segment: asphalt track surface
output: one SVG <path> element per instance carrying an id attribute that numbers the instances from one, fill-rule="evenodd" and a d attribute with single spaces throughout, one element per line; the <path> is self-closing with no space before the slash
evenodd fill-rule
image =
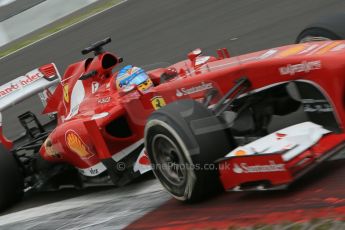
<path id="1" fill-rule="evenodd" d="M 232 55 L 236 55 L 287 44 L 293 43 L 297 35 L 302 28 L 320 16 L 341 12 L 345 5 L 343 0 L 288 0 L 284 1 L 268 0 L 179 0 L 175 1 L 165 0 L 130 0 L 84 22 L 74 26 L 14 54 L 0 60 L 0 85 L 37 67 L 48 62 L 55 62 L 62 73 L 69 63 L 75 62 L 81 58 L 80 51 L 92 42 L 111 36 L 113 41 L 107 48 L 123 57 L 126 63 L 142 66 L 160 62 L 174 62 L 186 58 L 186 54 L 193 49 L 199 47 L 203 49 L 204 53 L 215 54 L 216 48 L 227 47 Z M 187 206 L 171 200 L 129 227 L 132 228 L 169 226 L 174 227 L 188 226 L 187 222 L 199 220 L 200 224 L 207 222 L 220 225 L 236 218 L 243 222 L 239 215 L 249 210 L 257 219 L 262 219 L 271 212 L 279 212 L 309 209 L 341 207 L 344 203 L 342 191 L 345 187 L 340 183 L 345 175 L 345 169 L 330 165 L 328 170 L 317 180 L 299 184 L 290 192 L 279 192 L 260 195 L 254 194 L 224 194 L 214 199 L 196 206 Z M 73 222 L 77 218 L 65 210 L 55 215 L 32 217 L 21 223 L 22 229 L 72 229 L 66 226 L 66 221 Z M 29 110 L 39 111 L 40 107 L 37 99 L 31 99 L 4 113 L 5 130 L 11 138 L 21 132 L 16 121 L 17 114 Z M 19 203 L 13 210 L 19 210 L 60 200 L 66 196 L 58 192 L 33 199 L 26 198 L 24 208 Z M 141 216 L 169 198 L 166 193 L 157 188 L 155 196 L 139 197 L 147 202 L 140 210 Z M 132 213 L 137 211 L 132 201 L 137 201 L 135 191 L 133 197 L 125 197 L 129 200 L 121 205 L 121 210 L 127 214 L 121 217 L 122 228 L 134 220 Z M 111 212 L 111 207 L 120 208 L 115 205 L 110 205 L 107 213 L 113 220 L 117 218 L 116 212 Z M 93 205 L 82 207 L 84 212 L 97 211 Z M 4 226 L 6 230 L 17 227 L 14 221 Z M 145 184 L 132 185 L 139 191 L 145 188 Z M 115 198 L 118 190 L 112 188 L 111 192 Z M 69 208 L 75 213 L 79 213 L 80 209 Z M 102 224 L 111 223 L 110 219 L 102 221 Z M 71 197 L 80 193 L 71 191 Z M 41 224 L 33 228 L 32 222 Z M 85 229 L 80 225 L 72 228 Z M 104 205 L 114 204 L 108 200 Z M 43 213 L 35 208 L 34 213 Z M 251 216 L 241 215 L 245 219 Z M 128 219 L 122 217 L 127 215 Z"/>

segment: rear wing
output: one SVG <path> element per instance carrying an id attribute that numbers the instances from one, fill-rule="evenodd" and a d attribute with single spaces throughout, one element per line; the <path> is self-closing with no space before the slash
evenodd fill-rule
<path id="1" fill-rule="evenodd" d="M 0 87 L 0 112 L 32 96 L 41 92 L 50 87 L 57 85 L 60 81 L 61 77 L 54 63 L 50 63 L 33 70 L 24 75 L 17 78 L 1 86 Z"/>
<path id="2" fill-rule="evenodd" d="M 23 101 L 28 98 L 38 93 L 44 105 L 45 102 L 55 90 L 57 84 L 61 81 L 61 77 L 54 63 L 49 63 L 51 64 L 44 65 L 31 71 L 26 74 L 15 79 L 1 86 L 0 87 L 0 144 L 4 145 L 7 149 L 11 149 L 13 145 L 11 141 L 7 140 L 2 131 L 2 117 L 1 112 L 18 103 Z"/>

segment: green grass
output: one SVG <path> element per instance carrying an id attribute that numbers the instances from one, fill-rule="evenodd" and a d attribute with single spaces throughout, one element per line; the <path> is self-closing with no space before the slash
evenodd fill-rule
<path id="1" fill-rule="evenodd" d="M 110 0 L 106 1 L 102 4 L 97 5 L 96 7 L 89 10 L 81 14 L 74 17 L 69 17 L 68 15 L 66 20 L 62 20 L 59 24 L 55 24 L 51 27 L 48 26 L 45 30 L 38 33 L 37 34 L 35 33 L 31 36 L 24 40 L 20 40 L 17 42 L 15 42 L 8 47 L 3 50 L 0 51 L 0 58 L 8 55 L 20 49 L 36 42 L 37 41 L 42 39 L 52 34 L 60 31 L 74 24 L 82 21 L 87 18 L 104 10 L 112 7 L 122 1 L 123 0 Z"/>

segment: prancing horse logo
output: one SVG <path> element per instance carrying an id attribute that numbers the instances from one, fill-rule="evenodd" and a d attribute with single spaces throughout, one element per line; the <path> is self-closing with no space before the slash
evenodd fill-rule
<path id="1" fill-rule="evenodd" d="M 166 104 L 166 103 L 163 97 L 159 96 L 155 96 L 157 97 L 154 97 L 151 99 L 151 103 L 154 109 L 157 110 L 165 106 Z"/>

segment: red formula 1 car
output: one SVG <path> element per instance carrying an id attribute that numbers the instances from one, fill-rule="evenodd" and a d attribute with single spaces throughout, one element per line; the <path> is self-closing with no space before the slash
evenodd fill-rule
<path id="1" fill-rule="evenodd" d="M 0 209 L 4 208 L 20 198 L 24 192 L 59 188 L 65 185 L 80 187 L 109 184 L 124 185 L 151 169 L 144 147 L 144 127 L 150 115 L 149 123 L 146 127 L 146 147 L 156 175 L 163 184 L 174 196 L 184 200 L 192 200 L 216 189 L 220 184 L 217 170 L 198 170 L 215 166 L 214 161 L 219 160 L 221 180 L 226 189 L 238 189 L 258 186 L 269 188 L 287 184 L 320 161 L 342 148 L 342 123 L 343 113 L 342 100 L 343 84 L 341 76 L 345 42 L 326 42 L 295 45 L 267 50 L 247 55 L 231 58 L 226 49 L 219 49 L 217 57 L 202 55 L 199 49 L 188 54 L 188 59 L 170 66 L 155 69 L 147 72 L 155 87 L 144 93 L 135 84 L 118 90 L 115 83 L 116 74 L 111 71 L 123 60 L 113 54 L 104 51 L 102 47 L 111 40 L 107 38 L 83 50 L 83 55 L 93 51 L 95 56 L 70 65 L 61 78 L 54 64 L 45 65 L 0 87 L 0 112 L 38 93 L 45 107 L 43 111 L 53 119 L 45 125 L 31 111 L 18 116 L 26 134 L 11 142 L 3 135 L 0 121 Z M 291 117 L 292 124 L 284 126 L 282 131 L 277 132 L 271 127 L 277 116 L 292 116 L 299 112 L 299 116 Z M 315 36 L 327 39 L 327 35 L 306 34 L 301 37 Z M 182 169 L 176 166 L 189 164 L 192 168 Z M 334 82 L 329 82 L 330 77 L 334 78 Z"/>
<path id="2" fill-rule="evenodd" d="M 43 125 L 35 114 L 29 111 L 19 116 L 19 120 L 25 130 L 26 134 L 13 141 L 7 139 L 3 133 L 1 124 L 0 136 L 0 209 L 5 208 L 19 198 L 26 192 L 45 190 L 52 190 L 71 185 L 81 188 L 87 186 L 111 184 L 118 186 L 125 185 L 140 175 L 151 170 L 150 163 L 144 151 L 144 128 L 148 116 L 154 111 L 175 100 L 188 96 L 197 99 L 202 97 L 206 91 L 213 88 L 212 83 L 200 82 L 193 88 L 189 88 L 190 84 L 194 84 L 188 76 L 200 66 L 204 66 L 208 63 L 226 57 L 201 56 L 201 51 L 197 50 L 189 54 L 190 62 L 186 68 L 181 68 L 181 63 L 176 65 L 180 73 L 174 67 L 158 68 L 147 72 L 153 87 L 148 91 L 141 91 L 146 81 L 140 84 L 118 88 L 117 73 L 111 72 L 123 59 L 103 50 L 103 46 L 111 41 L 110 38 L 98 42 L 83 50 L 83 55 L 93 52 L 94 56 L 73 64 L 66 69 L 65 74 L 61 77 L 54 64 L 44 65 L 0 87 L 0 112 L 38 93 L 45 107 L 43 113 L 49 115 L 53 120 Z M 161 92 L 165 91 L 170 95 L 163 98 Z M 222 55 L 229 55 L 223 50 Z M 179 90 L 177 96 L 174 90 Z M 186 88 L 182 87 L 186 82 Z"/>
<path id="3" fill-rule="evenodd" d="M 345 152 L 345 135 L 344 131 L 345 117 L 344 99 L 345 85 L 345 40 L 331 41 L 324 35 L 321 42 L 303 43 L 271 49 L 231 58 L 221 58 L 203 65 L 188 66 L 185 61 L 174 66 L 178 70 L 186 70 L 185 80 L 175 80 L 156 88 L 155 93 L 167 101 L 180 99 L 154 112 L 149 118 L 145 127 L 145 147 L 156 176 L 168 192 L 177 199 L 188 202 L 200 200 L 221 189 L 228 191 L 283 189 L 328 158 Z M 200 95 L 201 101 L 189 99 L 190 95 Z"/>

